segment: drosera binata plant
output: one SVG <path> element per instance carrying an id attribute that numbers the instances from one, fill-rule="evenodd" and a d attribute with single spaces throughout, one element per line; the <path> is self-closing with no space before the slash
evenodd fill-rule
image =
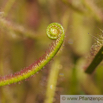
<path id="1" fill-rule="evenodd" d="M 48 49 L 45 54 L 41 57 L 35 62 L 28 67 L 27 67 L 20 71 L 13 74 L 12 74 L 5 76 L 0 77 L 0 86 L 3 86 L 8 85 L 14 83 L 16 83 L 28 78 L 33 75 L 35 74 L 43 68 L 56 54 L 60 48 L 64 40 L 65 35 L 64 33 L 64 29 L 61 24 L 57 23 L 51 23 L 47 28 L 46 33 L 47 31 L 47 36 L 51 39 L 55 39 L 55 41 L 53 41 Z"/>
<path id="2" fill-rule="evenodd" d="M 92 74 L 95 69 L 103 60 L 103 34 L 102 35 L 101 34 L 99 38 L 95 37 L 93 38 L 97 41 L 96 42 L 93 46 L 92 44 L 91 51 L 91 55 L 93 59 L 89 66 L 88 67 L 85 72 L 89 74 Z M 103 33 L 103 31 L 101 32 Z"/>

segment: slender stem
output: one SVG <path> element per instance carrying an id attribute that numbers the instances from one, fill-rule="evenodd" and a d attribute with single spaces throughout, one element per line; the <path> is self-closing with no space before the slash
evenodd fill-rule
<path id="1" fill-rule="evenodd" d="M 55 92 L 57 82 L 59 70 L 60 70 L 59 64 L 60 64 L 58 59 L 52 64 L 51 68 L 50 73 L 48 80 L 47 88 L 46 95 L 46 99 L 44 103 L 53 103 L 53 100 Z"/>
<path id="2" fill-rule="evenodd" d="M 16 0 L 9 0 L 4 8 L 4 12 L 5 13 L 4 16 L 5 14 L 5 18 L 8 14 L 12 6 Z"/>
<path id="3" fill-rule="evenodd" d="M 11 22 L 4 19 L 5 18 L 0 18 L 0 25 L 5 29 L 10 30 L 8 31 L 13 31 L 18 32 L 16 34 L 22 35 L 26 37 L 34 39 L 38 37 L 38 36 L 35 35 L 36 33 L 32 31 L 27 29 L 28 28 L 25 28 L 21 25 L 15 24 Z"/>
<path id="4" fill-rule="evenodd" d="M 76 11 L 81 14 L 84 14 L 84 11 L 81 9 L 77 7 L 72 4 L 67 0 L 62 0 L 62 2 L 68 6 L 70 8 L 75 11 Z"/>
<path id="5" fill-rule="evenodd" d="M 103 46 L 102 46 L 98 53 L 96 55 L 93 60 L 89 66 L 86 70 L 85 72 L 89 74 L 92 74 L 95 69 L 100 63 L 103 59 Z"/>
<path id="6" fill-rule="evenodd" d="M 90 13 L 94 15 L 95 19 L 99 21 L 102 21 L 103 16 L 102 15 L 102 11 L 96 6 L 94 2 L 91 1 L 93 0 L 81 0 L 84 5 L 86 8 L 87 9 L 90 11 L 89 16 L 90 14 Z"/>

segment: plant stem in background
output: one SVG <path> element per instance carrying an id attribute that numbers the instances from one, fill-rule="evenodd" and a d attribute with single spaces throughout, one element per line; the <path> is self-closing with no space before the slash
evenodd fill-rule
<path id="1" fill-rule="evenodd" d="M 4 8 L 4 12 L 5 18 L 7 16 L 11 8 L 15 1 L 16 0 L 9 0 L 5 6 Z"/>
<path id="2" fill-rule="evenodd" d="M 37 38 L 39 36 L 35 36 L 37 35 L 38 34 L 33 31 L 29 30 L 28 29 L 23 27 L 23 26 L 15 24 L 11 22 L 4 19 L 5 18 L 0 18 L 0 25 L 2 25 L 2 26 L 5 30 L 6 32 L 6 30 L 18 32 L 15 34 L 24 35 L 22 36 L 27 37 L 33 39 Z M 8 33 L 9 33 L 9 32 L 8 31 Z M 36 35 L 35 35 L 35 34 L 36 34 Z"/>
<path id="3" fill-rule="evenodd" d="M 77 12 L 81 14 L 84 14 L 84 11 L 81 9 L 75 6 L 67 0 L 62 0 L 62 2 L 68 6 L 68 7 Z"/>
<path id="4" fill-rule="evenodd" d="M 103 46 L 102 46 L 98 53 L 96 55 L 93 60 L 89 66 L 86 70 L 85 72 L 89 74 L 92 74 L 95 69 L 100 63 L 103 59 Z"/>
<path id="5" fill-rule="evenodd" d="M 58 58 L 52 65 L 51 67 L 50 74 L 48 80 L 47 89 L 46 94 L 46 98 L 44 103 L 53 103 L 54 94 L 55 94 L 56 87 L 58 76 L 59 71 L 60 69 L 59 65 L 60 65 Z"/>
<path id="6" fill-rule="evenodd" d="M 90 13 L 94 15 L 92 16 L 94 16 L 96 20 L 101 22 L 103 20 L 102 17 L 103 19 L 102 11 L 96 6 L 94 2 L 91 1 L 93 0 L 81 0 L 83 4 L 86 8 L 87 9 L 89 10 L 89 15 Z"/>

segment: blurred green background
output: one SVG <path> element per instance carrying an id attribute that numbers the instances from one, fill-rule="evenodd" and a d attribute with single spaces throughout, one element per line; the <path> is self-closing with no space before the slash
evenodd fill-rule
<path id="1" fill-rule="evenodd" d="M 101 30 L 103 30 L 103 0 L 0 0 L 0 76 L 2 76 L 17 72 L 24 68 L 28 66 L 35 61 L 44 54 L 47 49 L 52 41 L 46 35 L 46 29 L 49 24 L 53 22 L 57 22 L 63 25 L 65 32 L 65 38 L 63 46 L 59 52 L 47 66 L 45 66 L 43 70 L 28 79 L 18 83 L 8 86 L 0 87 L 0 103 L 60 103 L 60 95 L 72 95 L 70 94 L 77 95 L 94 95 L 103 94 L 103 64 L 101 63 L 97 68 L 95 72 L 91 75 L 87 75 L 84 71 L 85 67 L 88 66 L 88 62 L 92 59 L 90 52 L 96 52 L 90 50 L 93 44 L 98 41 L 92 36 L 99 38 L 102 34 Z"/>

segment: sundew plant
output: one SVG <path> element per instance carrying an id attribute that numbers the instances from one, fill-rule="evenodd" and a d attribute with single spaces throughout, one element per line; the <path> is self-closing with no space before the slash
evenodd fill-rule
<path id="1" fill-rule="evenodd" d="M 29 77 L 33 75 L 42 69 L 55 55 L 60 48 L 63 42 L 64 38 L 64 30 L 62 26 L 60 24 L 56 23 L 54 23 L 50 24 L 47 28 L 47 36 L 51 39 L 57 39 L 56 41 L 51 44 L 49 48 L 43 56 L 41 57 L 35 62 L 28 67 L 25 68 L 19 72 L 12 74 L 6 76 L 0 77 L 0 86 L 8 85 L 14 83 L 15 83 L 28 78 Z"/>
<path id="2" fill-rule="evenodd" d="M 103 95 L 103 82 L 102 84 L 103 78 L 103 11 L 103 0 L 17 0 L 19 1 L 13 0 L 0 0 L 0 103 L 60 103 L 61 95 Z"/>

